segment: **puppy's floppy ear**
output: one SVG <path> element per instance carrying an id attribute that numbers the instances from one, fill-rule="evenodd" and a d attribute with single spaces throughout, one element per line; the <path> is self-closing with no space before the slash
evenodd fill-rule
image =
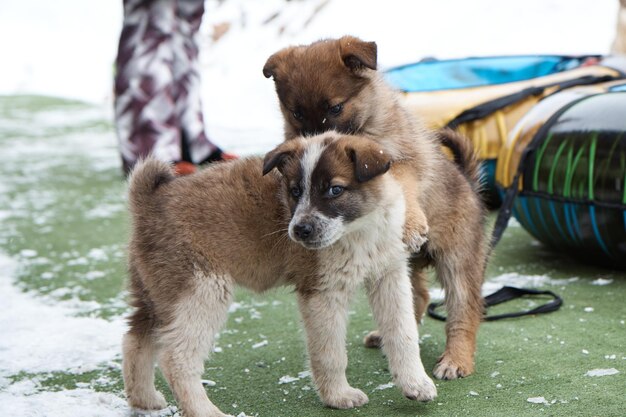
<path id="1" fill-rule="evenodd" d="M 385 173 L 390 169 L 392 161 L 390 154 L 384 150 L 382 146 L 371 140 L 358 137 L 354 137 L 347 140 L 345 147 L 346 153 L 353 163 L 355 171 L 355 176 L 358 182 L 365 182 Z"/>
<path id="2" fill-rule="evenodd" d="M 266 62 L 263 68 L 263 73 L 266 78 L 268 78 L 275 77 L 275 73 L 277 64 L 277 58 L 276 56 L 278 53 L 271 55 Z"/>
<path id="3" fill-rule="evenodd" d="M 262 174 L 265 175 L 272 171 L 276 167 L 281 173 L 286 161 L 294 156 L 299 145 L 297 141 L 289 141 L 283 143 L 265 155 L 263 163 L 263 169 Z"/>
<path id="4" fill-rule="evenodd" d="M 367 68 L 375 71 L 377 67 L 377 46 L 375 42 L 365 42 L 355 37 L 349 36 L 345 36 L 339 39 L 340 54 L 343 62 L 352 72 L 359 72 Z"/>
<path id="5" fill-rule="evenodd" d="M 286 56 L 291 53 L 292 47 L 288 47 L 281 50 L 275 53 L 268 58 L 263 68 L 263 73 L 266 78 L 269 78 L 273 77 L 276 81 L 276 76 L 278 72 L 279 67 L 284 60 Z"/>

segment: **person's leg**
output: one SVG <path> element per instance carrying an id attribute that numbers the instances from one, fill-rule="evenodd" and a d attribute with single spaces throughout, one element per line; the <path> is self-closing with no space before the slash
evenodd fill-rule
<path id="1" fill-rule="evenodd" d="M 176 109 L 180 124 L 183 141 L 183 159 L 196 164 L 222 159 L 222 151 L 210 141 L 205 132 L 201 98 L 201 83 L 199 57 L 199 50 L 197 38 L 204 11 L 204 0 L 176 0 L 177 29 L 174 35 L 174 63 L 173 67 L 175 84 Z"/>
<path id="2" fill-rule="evenodd" d="M 173 54 L 172 33 L 175 26 L 175 8 L 172 0 L 124 0 L 124 20 L 116 62 L 115 87 L 115 121 L 124 170 L 127 174 L 139 159 L 151 153 L 158 159 L 169 162 L 173 162 L 182 160 L 180 127 L 176 112 L 173 83 Z"/>

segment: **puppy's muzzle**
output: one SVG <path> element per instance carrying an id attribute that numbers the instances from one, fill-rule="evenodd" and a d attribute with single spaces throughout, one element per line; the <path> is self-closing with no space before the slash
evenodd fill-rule
<path id="1" fill-rule="evenodd" d="M 335 242 L 341 235 L 341 231 L 337 229 L 337 224 L 334 228 L 331 220 L 317 214 L 303 214 L 305 215 L 295 216 L 290 223 L 289 230 L 289 237 L 295 242 L 299 243 L 307 249 L 320 249 L 328 246 Z"/>

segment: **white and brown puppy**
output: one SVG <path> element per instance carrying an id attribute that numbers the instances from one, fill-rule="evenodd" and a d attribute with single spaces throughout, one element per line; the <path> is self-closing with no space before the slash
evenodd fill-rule
<path id="1" fill-rule="evenodd" d="M 350 386 L 346 378 L 347 357 L 345 344 L 348 304 L 353 292 L 364 282 L 378 325 L 394 382 L 408 399 L 427 401 L 436 397 L 436 388 L 424 369 L 420 357 L 407 262 L 409 254 L 402 241 L 406 202 L 396 175 L 402 175 L 402 164 L 392 166 L 390 155 L 377 143 L 365 139 L 330 132 L 307 140 L 298 139 L 285 143 L 262 158 L 249 158 L 213 166 L 189 177 L 174 178 L 170 166 L 152 159 L 140 163 L 131 175 L 129 197 L 133 233 L 129 245 L 130 292 L 135 310 L 129 320 L 130 328 L 123 341 L 123 374 L 129 405 L 139 409 L 161 409 L 167 404 L 154 385 L 154 365 L 157 361 L 186 417 L 225 416 L 208 398 L 201 383 L 204 359 L 209 353 L 216 333 L 225 322 L 235 284 L 260 292 L 281 285 L 294 285 L 306 332 L 311 372 L 321 400 L 330 407 L 349 408 L 368 403 L 367 394 Z"/>
<path id="2" fill-rule="evenodd" d="M 398 95 L 384 80 L 377 68 L 377 45 L 373 42 L 365 42 L 354 37 L 346 36 L 339 39 L 323 40 L 310 45 L 289 47 L 273 54 L 267 61 L 262 71 L 266 77 L 273 77 L 285 124 L 285 139 L 290 140 L 301 135 L 316 134 L 331 129 L 347 134 L 355 134 L 369 138 L 383 145 L 394 159 L 412 167 L 412 175 L 405 175 L 401 181 L 406 193 L 413 192 L 407 207 L 417 207 L 424 213 L 428 231 L 428 242 L 420 254 L 434 263 L 438 278 L 445 290 L 448 318 L 446 326 L 447 340 L 446 348 L 433 372 L 437 378 L 452 379 L 473 373 L 476 335 L 483 313 L 481 290 L 487 257 L 487 246 L 484 230 L 485 212 L 479 194 L 479 163 L 468 141 L 448 130 L 436 134 L 425 129 L 403 108 Z M 422 259 L 414 259 L 412 279 L 416 317 L 420 321 L 428 303 L 428 293 Z M 448 159 L 441 150 L 442 141 L 454 150 L 457 164 Z M 374 331 L 365 340 L 367 346 L 380 346 L 379 335 Z"/>

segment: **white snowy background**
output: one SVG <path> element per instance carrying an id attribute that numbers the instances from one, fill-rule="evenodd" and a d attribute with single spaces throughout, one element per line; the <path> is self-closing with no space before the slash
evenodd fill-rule
<path id="1" fill-rule="evenodd" d="M 208 131 L 212 138 L 225 149 L 241 154 L 262 152 L 281 140 L 281 122 L 272 82 L 263 77 L 261 70 L 267 57 L 282 46 L 349 34 L 378 42 L 380 68 L 416 61 L 424 57 L 444 58 L 483 55 L 550 53 L 560 54 L 607 53 L 614 35 L 618 0 L 528 0 L 521 2 L 497 0 L 441 0 L 419 1 L 307 0 L 285 2 L 281 0 L 227 0 L 221 4 L 215 1 L 208 2 L 202 32 L 203 97 Z M 93 416 L 106 417 L 129 416 L 124 400 L 112 394 L 98 393 L 86 387 L 68 391 L 40 393 L 37 380 L 12 383 L 8 377 L 19 371 L 36 373 L 93 369 L 119 358 L 119 341 L 124 328 L 123 322 L 76 316 L 81 306 L 55 302 L 18 290 L 14 284 L 17 268 L 33 254 L 23 253 L 19 260 L 0 254 L 0 292 L 4 303 L 0 311 L 0 416 Z M 82 100 L 96 104 L 105 119 L 111 117 L 112 72 L 122 17 L 121 0 L 0 0 L 0 95 L 38 94 Z M 549 283 L 550 277 L 531 277 L 507 274 L 493 280 L 489 292 L 495 286 L 528 281 Z M 211 41 L 214 26 L 227 22 L 231 27 L 218 42 Z M 87 340 L 84 345 L 76 344 L 75 340 Z"/>
<path id="2" fill-rule="evenodd" d="M 226 0 L 226 2 L 208 1 L 202 29 L 203 97 L 208 131 L 213 140 L 229 150 L 244 154 L 263 151 L 280 140 L 281 122 L 272 82 L 263 77 L 261 70 L 270 54 L 287 45 L 308 43 L 323 38 L 351 34 L 378 43 L 380 68 L 418 61 L 424 57 L 446 58 L 483 55 L 608 53 L 615 31 L 618 0 L 528 0 L 524 1 L 474 0 L 365 1 L 361 0 Z M 122 18 L 122 0 L 1 0 L 0 8 L 0 94 L 38 94 L 79 99 L 103 105 L 103 109 L 111 111 L 112 72 Z M 230 24 L 228 32 L 216 43 L 211 40 L 215 25 Z"/>

